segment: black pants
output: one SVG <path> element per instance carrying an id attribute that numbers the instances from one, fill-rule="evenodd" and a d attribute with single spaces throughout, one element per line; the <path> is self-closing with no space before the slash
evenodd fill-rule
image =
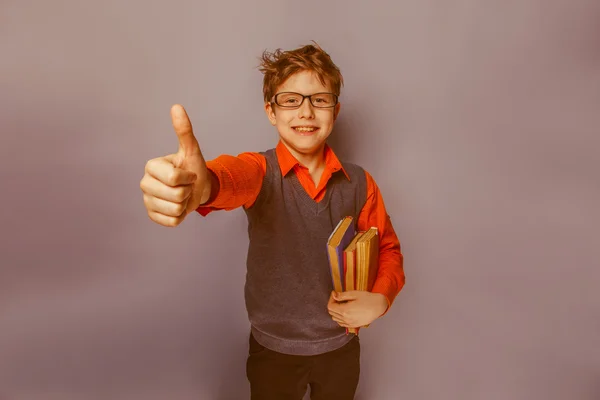
<path id="1" fill-rule="evenodd" d="M 360 370 L 360 346 L 359 339 L 356 335 L 350 342 L 341 348 L 327 353 L 313 356 L 305 356 L 287 355 L 270 350 L 259 344 L 251 333 L 249 341 L 249 355 L 247 361 L 247 377 L 250 383 L 251 391 L 251 400 L 302 400 L 309 384 L 311 389 L 311 400 L 353 400 L 358 383 Z"/>

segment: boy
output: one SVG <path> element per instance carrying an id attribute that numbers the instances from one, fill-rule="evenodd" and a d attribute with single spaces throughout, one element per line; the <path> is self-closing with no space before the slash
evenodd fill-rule
<path id="1" fill-rule="evenodd" d="M 340 162 L 326 141 L 340 112 L 338 98 L 343 81 L 342 75 L 327 53 L 317 46 L 309 45 L 294 50 L 263 53 L 261 71 L 264 75 L 263 88 L 266 115 L 279 134 L 277 147 L 261 153 L 243 153 L 237 156 L 222 155 L 206 163 L 184 108 L 176 104 L 171 111 L 173 125 L 179 139 L 178 153 L 150 160 L 140 183 L 149 217 L 158 224 L 171 227 L 179 225 L 192 211 L 204 216 L 215 210 L 231 210 L 242 206 L 249 220 L 249 244 L 245 290 L 245 300 L 251 326 L 247 372 L 252 399 L 302 399 L 309 384 L 312 399 L 353 399 L 359 378 L 360 364 L 360 345 L 357 335 L 346 335 L 346 328 L 365 326 L 386 313 L 405 282 L 400 245 L 378 189 L 372 177 L 358 165 Z M 377 226 L 380 237 L 379 271 L 372 291 L 333 292 L 326 251 L 326 241 L 338 222 L 347 215 L 353 217 L 358 231 Z"/>

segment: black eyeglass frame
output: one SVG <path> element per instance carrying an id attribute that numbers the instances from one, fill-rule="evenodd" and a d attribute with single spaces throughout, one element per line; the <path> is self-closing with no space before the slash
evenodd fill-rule
<path id="1" fill-rule="evenodd" d="M 339 100 L 338 96 L 334 93 L 328 92 L 322 92 L 316 93 L 309 95 L 303 95 L 299 93 L 293 92 L 281 92 L 274 95 L 271 101 L 271 104 L 275 104 L 280 107 L 284 108 L 293 109 L 301 107 L 303 104 L 305 99 L 308 98 L 312 106 L 316 108 L 325 109 L 334 107 L 338 104 Z M 300 104 L 291 106 L 278 104 L 277 100 L 278 96 L 282 95 L 285 94 L 294 94 L 302 97 Z M 322 106 L 316 105 L 313 101 L 313 97 L 311 96 L 324 95 L 322 94 L 332 95 L 335 101 L 333 105 L 329 106 Z"/>

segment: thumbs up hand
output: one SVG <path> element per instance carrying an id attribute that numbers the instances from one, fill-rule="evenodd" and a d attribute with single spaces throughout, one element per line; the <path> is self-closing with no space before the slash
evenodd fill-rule
<path id="1" fill-rule="evenodd" d="M 179 140 L 179 149 L 176 153 L 153 159 L 147 162 L 144 175 L 140 183 L 145 207 L 151 220 L 161 225 L 171 227 L 177 226 L 184 220 L 186 216 L 208 200 L 211 194 L 211 177 L 197 141 L 194 135 L 191 123 L 184 108 L 180 105 L 174 105 L 171 109 L 172 124 Z"/>

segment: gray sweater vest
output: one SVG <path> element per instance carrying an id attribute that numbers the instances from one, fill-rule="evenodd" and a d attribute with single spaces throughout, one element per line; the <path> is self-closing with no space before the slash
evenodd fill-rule
<path id="1" fill-rule="evenodd" d="M 366 178 L 363 168 L 350 163 L 341 163 L 351 179 L 349 181 L 342 171 L 335 172 L 327 185 L 325 197 L 318 203 L 307 194 L 293 171 L 283 178 L 278 162 L 275 149 L 261 153 L 266 157 L 267 169 L 261 190 L 253 206 L 245 210 L 248 220 L 249 244 L 245 290 L 245 301 L 253 335 L 258 342 L 269 349 L 282 353 L 300 355 L 314 355 L 334 350 L 346 344 L 352 337 L 332 319 L 327 310 L 327 304 L 333 288 L 326 248 L 328 238 L 339 221 L 346 216 L 352 216 L 356 227 L 357 218 L 366 201 Z"/>

